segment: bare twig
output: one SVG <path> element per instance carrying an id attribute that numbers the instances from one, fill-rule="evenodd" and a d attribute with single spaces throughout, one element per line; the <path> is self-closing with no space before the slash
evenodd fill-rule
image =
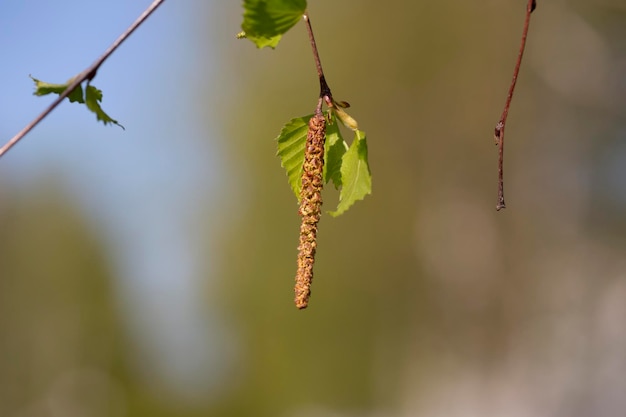
<path id="1" fill-rule="evenodd" d="M 89 81 L 94 78 L 98 69 L 127 38 L 156 10 L 165 0 L 154 0 L 152 3 L 131 25 L 93 64 L 76 76 L 66 89 L 64 90 L 54 102 L 3 146 L 0 149 L 0 158 L 7 152 L 61 103 L 64 99 L 70 95 L 72 91 L 85 81 Z"/>
<path id="2" fill-rule="evenodd" d="M 520 69 L 522 59 L 524 52 L 529 26 L 531 14 L 534 10 L 536 6 L 536 0 L 529 0 L 528 2 L 525 20 L 520 47 L 512 79 L 503 111 L 501 117 L 495 127 L 495 141 L 498 146 L 498 201 L 496 206 L 496 210 L 500 210 L 506 207 L 504 197 L 503 165 L 504 149 L 504 133 L 509 110 L 513 96 Z"/>
<path id="3" fill-rule="evenodd" d="M 320 98 L 323 98 L 326 103 L 329 107 L 333 107 L 332 94 L 330 88 L 326 82 L 320 59 L 309 16 L 308 15 L 308 11 L 304 13 L 303 18 L 305 22 L 315 62 L 319 80 L 320 84 Z"/>

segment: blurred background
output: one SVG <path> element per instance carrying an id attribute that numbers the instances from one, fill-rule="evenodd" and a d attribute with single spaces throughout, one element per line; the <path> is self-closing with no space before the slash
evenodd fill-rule
<path id="1" fill-rule="evenodd" d="M 492 132 L 501 112 L 518 50 L 526 0 L 388 2 L 311 0 L 309 9 L 327 79 L 336 99 L 352 103 L 351 113 L 368 135 L 374 192 L 340 218 L 322 217 L 310 309 L 299 311 L 292 305 L 299 222 L 297 206 L 277 157 L 274 139 L 287 120 L 313 112 L 319 88 L 304 25 L 294 27 L 275 50 L 257 50 L 250 42 L 236 39 L 242 15 L 241 1 L 168 1 L 102 66 L 93 84 L 104 91 L 103 109 L 127 128 L 105 127 L 80 105 L 64 103 L 0 161 L 0 417 L 268 416 L 301 417 L 405 416 L 622 417 L 626 404 L 626 6 L 623 0 L 539 0 L 506 132 L 505 187 L 508 209 L 496 213 L 497 154 Z M 54 99 L 34 97 L 30 74 L 45 81 L 62 83 L 88 66 L 148 6 L 149 0 L 0 2 L 0 80 L 0 139 L 7 141 Z M 325 207 L 330 210 L 338 197 L 328 188 Z"/>

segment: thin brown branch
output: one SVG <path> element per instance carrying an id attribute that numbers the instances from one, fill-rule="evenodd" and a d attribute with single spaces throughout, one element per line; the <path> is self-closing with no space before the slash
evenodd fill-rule
<path id="1" fill-rule="evenodd" d="M 498 146 L 498 201 L 496 206 L 496 210 L 500 210 L 506 207 L 504 196 L 503 163 L 504 157 L 504 134 L 509 111 L 515 88 L 518 77 L 525 48 L 531 15 L 536 7 L 536 0 L 529 0 L 527 7 L 525 20 L 520 47 L 512 79 L 503 111 L 501 117 L 495 127 L 495 141 Z"/>
<path id="2" fill-rule="evenodd" d="M 50 113 L 83 82 L 92 80 L 95 76 L 99 68 L 126 39 L 155 11 L 165 0 L 154 0 L 150 6 L 133 22 L 93 64 L 76 76 L 66 89 L 54 100 L 52 104 L 19 132 L 4 145 L 0 149 L 0 158 L 15 145 Z"/>
<path id="3" fill-rule="evenodd" d="M 320 98 L 323 98 L 329 107 L 333 107 L 332 100 L 332 94 L 330 88 L 326 82 L 314 35 L 313 32 L 308 12 L 304 13 L 303 18 L 305 22 L 315 62 L 319 80 L 320 84 Z"/>

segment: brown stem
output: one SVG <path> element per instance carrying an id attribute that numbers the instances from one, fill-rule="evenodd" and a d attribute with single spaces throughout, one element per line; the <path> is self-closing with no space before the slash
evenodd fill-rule
<path id="1" fill-rule="evenodd" d="M 520 47 L 512 79 L 503 111 L 501 117 L 496 125 L 494 138 L 498 148 L 498 201 L 496 207 L 498 211 L 506 207 L 504 196 L 503 163 L 504 155 L 504 133 L 507 119 L 517 80 L 525 48 L 531 14 L 536 7 L 536 0 L 529 0 L 528 2 L 525 21 L 522 36 Z"/>
<path id="2" fill-rule="evenodd" d="M 73 80 L 63 92 L 54 100 L 52 104 L 19 132 L 4 145 L 0 149 L 0 158 L 26 135 L 50 113 L 83 82 L 94 78 L 98 69 L 123 42 L 152 14 L 165 0 L 155 0 L 129 27 L 94 63 L 78 75 Z"/>
<path id="3" fill-rule="evenodd" d="M 332 94 L 330 88 L 327 83 L 324 74 L 316 43 L 311 24 L 310 19 L 307 11 L 303 16 L 304 21 L 305 21 L 308 34 L 313 53 L 320 85 L 320 98 L 323 98 L 330 107 L 332 107 Z"/>

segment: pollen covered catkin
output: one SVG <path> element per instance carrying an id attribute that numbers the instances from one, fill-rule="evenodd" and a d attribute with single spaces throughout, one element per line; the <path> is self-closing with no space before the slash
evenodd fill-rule
<path id="1" fill-rule="evenodd" d="M 311 291 L 311 285 L 313 277 L 313 269 L 317 243 L 317 226 L 321 216 L 323 177 L 326 119 L 322 113 L 318 111 L 309 121 L 305 150 L 305 157 L 303 165 L 302 186 L 300 193 L 300 201 L 299 214 L 302 218 L 298 250 L 297 269 L 295 288 L 295 303 L 298 309 L 303 309 L 307 307 Z"/>

